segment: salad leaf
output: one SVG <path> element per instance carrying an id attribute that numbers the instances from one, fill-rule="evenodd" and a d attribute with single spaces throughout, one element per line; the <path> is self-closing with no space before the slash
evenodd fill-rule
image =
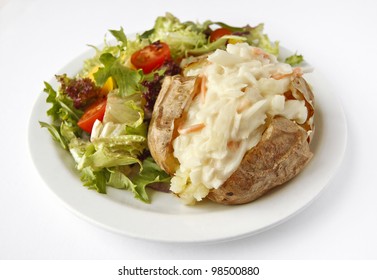
<path id="1" fill-rule="evenodd" d="M 110 53 L 103 53 L 99 59 L 104 66 L 99 68 L 97 72 L 93 74 L 96 82 L 99 86 L 103 86 L 109 77 L 112 77 L 115 81 L 119 89 L 119 93 L 121 96 L 125 96 L 134 94 L 140 91 L 140 86 L 139 82 L 142 80 L 142 76 L 141 72 L 130 68 L 120 63 L 118 59 Z"/>
<path id="2" fill-rule="evenodd" d="M 123 97 L 119 95 L 118 90 L 113 90 L 108 94 L 107 98 L 107 102 L 106 109 L 104 117 L 103 122 L 123 123 L 129 126 L 136 127 L 140 125 L 143 121 L 144 117 L 144 112 L 141 106 L 141 94 L 139 93 L 134 94 Z"/>
<path id="3" fill-rule="evenodd" d="M 279 43 L 278 41 L 272 42 L 270 40 L 268 36 L 268 35 L 263 33 L 264 28 L 264 24 L 260 24 L 253 28 L 250 27 L 246 28 L 250 31 L 250 35 L 247 36 L 248 40 L 248 43 L 254 46 L 261 48 L 267 52 L 276 56 L 280 55 L 279 54 Z"/>
<path id="4" fill-rule="evenodd" d="M 238 27 L 232 26 L 222 22 L 217 21 L 217 22 L 208 21 L 204 23 L 209 27 L 209 26 L 214 24 L 218 25 L 223 28 L 225 28 L 231 31 L 232 32 L 239 32 L 241 33 L 245 31 L 245 29 L 248 29 L 249 27 L 250 26 L 242 27 Z"/>
<path id="5" fill-rule="evenodd" d="M 300 64 L 304 60 L 302 55 L 298 55 L 297 53 L 295 54 L 290 56 L 285 59 L 285 63 L 287 63 L 291 65 L 292 66 Z"/>
<path id="6" fill-rule="evenodd" d="M 144 186 L 154 182 L 169 182 L 170 180 L 170 176 L 161 169 L 155 162 L 152 157 L 148 157 L 143 161 L 142 168 L 139 174 L 134 178 L 133 177 L 133 181 L 139 185 Z"/>
<path id="7" fill-rule="evenodd" d="M 199 55 L 211 52 L 217 49 L 224 49 L 226 45 L 229 41 L 240 42 L 246 42 L 251 45 L 257 47 L 264 49 L 265 51 L 269 53 L 277 56 L 279 53 L 279 41 L 271 42 L 269 39 L 268 35 L 263 33 L 264 25 L 260 24 L 255 27 L 248 26 L 240 27 L 231 26 L 222 22 L 217 22 L 207 21 L 203 24 L 203 28 L 209 29 L 211 25 L 217 25 L 221 27 L 229 29 L 233 34 L 224 36 L 213 42 L 208 42 L 199 47 L 192 48 L 186 50 L 187 54 L 194 55 Z"/>
<path id="8" fill-rule="evenodd" d="M 88 187 L 89 189 L 93 189 L 100 193 L 106 193 L 106 189 L 107 181 L 109 174 L 108 170 L 104 168 L 102 169 L 98 168 L 98 169 L 93 168 L 90 166 L 81 166 L 83 161 L 95 151 L 94 145 L 87 140 L 79 138 L 74 138 L 69 144 L 69 150 L 72 156 L 77 164 L 76 167 L 81 174 L 80 178 L 84 186 Z"/>
<path id="9" fill-rule="evenodd" d="M 170 176 L 163 171 L 154 161 L 151 157 L 149 157 L 143 161 L 142 168 L 140 172 L 136 176 L 132 178 L 134 185 L 132 188 L 134 193 L 135 193 L 135 197 L 145 202 L 149 202 L 148 196 L 145 190 L 146 186 L 153 183 L 164 182 L 170 182 Z"/>
<path id="10" fill-rule="evenodd" d="M 69 148 L 77 163 L 77 169 L 81 170 L 86 167 L 90 167 L 94 170 L 99 170 L 103 168 L 126 165 L 130 165 L 136 163 L 141 164 L 140 160 L 137 158 L 146 147 L 146 137 L 139 135 L 126 135 L 126 124 L 118 124 L 108 123 L 104 125 L 98 121 L 95 123 L 95 127 L 94 135 L 91 135 L 91 142 L 76 139 L 71 141 Z"/>
<path id="11" fill-rule="evenodd" d="M 45 88 L 44 90 L 48 95 L 46 102 L 52 104 L 52 106 L 47 112 L 48 116 L 52 117 L 53 121 L 61 120 L 64 121 L 68 121 L 72 123 L 76 122 L 80 118 L 83 113 L 81 110 L 75 108 L 72 99 L 65 95 L 63 91 L 59 91 L 57 92 L 53 89 L 51 85 L 45 82 Z"/>
<path id="12" fill-rule="evenodd" d="M 203 47 L 193 49 L 191 50 L 187 50 L 187 54 L 196 56 L 208 53 L 216 50 L 217 49 L 224 49 L 228 40 L 235 40 L 240 42 L 248 40 L 245 37 L 229 35 L 226 35 L 211 43 L 201 46 Z"/>
<path id="13" fill-rule="evenodd" d="M 138 188 L 138 186 L 128 177 L 122 172 L 118 170 L 112 170 L 109 177 L 108 184 L 116 188 L 121 189 L 131 190 L 134 194 L 135 198 L 136 198 L 144 202 L 149 202 L 149 198 L 145 190 L 145 188 Z"/>
<path id="14" fill-rule="evenodd" d="M 61 107 L 60 103 L 56 100 L 58 100 L 57 93 L 49 83 L 45 82 L 44 81 L 45 89 L 44 87 L 44 92 L 48 94 L 48 96 L 46 100 L 46 102 L 52 104 L 51 108 L 47 111 L 47 115 L 51 117 L 53 121 L 60 120 L 59 111 Z"/>
<path id="15" fill-rule="evenodd" d="M 127 45 L 128 39 L 127 41 L 127 37 L 124 32 L 123 27 L 121 27 L 120 30 L 109 30 L 109 31 L 118 41 L 122 43 L 122 45 Z"/>
<path id="16" fill-rule="evenodd" d="M 81 170 L 81 176 L 80 178 L 83 183 L 83 185 L 88 187 L 89 189 L 93 189 L 100 193 L 101 193 L 105 194 L 106 192 L 107 179 L 110 175 L 109 176 L 109 171 L 105 169 L 99 171 L 95 171 L 89 167 L 88 167 Z"/>
<path id="17" fill-rule="evenodd" d="M 115 188 L 131 190 L 134 194 L 135 198 L 147 203 L 151 202 L 146 191 L 146 186 L 153 183 L 168 183 L 170 180 L 170 176 L 165 173 L 154 161 L 151 157 L 147 157 L 143 162 L 142 166 L 140 170 L 136 175 L 129 177 L 121 170 L 117 168 L 109 170 L 110 175 L 107 184 Z"/>
<path id="18" fill-rule="evenodd" d="M 61 134 L 59 130 L 59 126 L 54 125 L 44 122 L 40 121 L 40 126 L 44 128 L 47 128 L 51 135 L 54 141 L 58 142 L 60 144 L 63 149 L 67 150 L 68 148 L 68 146 L 65 139 Z"/>
<path id="19" fill-rule="evenodd" d="M 78 138 L 74 138 L 76 139 L 72 139 L 68 146 L 70 152 L 73 158 L 77 164 L 80 164 L 80 162 L 87 152 L 88 149 L 90 151 L 87 153 L 93 153 L 93 145 L 86 139 Z"/>
<path id="20" fill-rule="evenodd" d="M 69 97 L 73 102 L 74 108 L 79 109 L 84 107 L 97 98 L 101 95 L 101 88 L 97 87 L 92 79 L 88 78 L 70 78 L 65 74 L 61 75 L 55 75 L 60 84 L 60 90 L 63 94 L 65 96 Z"/>
<path id="21" fill-rule="evenodd" d="M 81 170 L 89 166 L 93 171 L 98 171 L 104 168 L 112 167 L 116 166 L 129 165 L 136 163 L 141 163 L 137 158 L 133 156 L 128 152 L 120 149 L 114 148 L 108 145 L 101 145 L 98 149 L 94 150 L 92 154 L 85 154 L 81 162 L 77 166 L 78 169 Z M 112 143 L 106 143 L 111 144 Z"/>
<path id="22" fill-rule="evenodd" d="M 144 33 L 144 36 L 148 35 L 151 42 L 154 42 L 159 40 L 164 42 L 168 44 L 170 48 L 173 59 L 178 58 L 184 56 L 187 50 L 196 48 L 202 46 L 208 42 L 207 38 L 203 31 L 204 31 L 203 27 L 197 24 L 190 22 L 185 23 L 181 23 L 179 19 L 167 12 L 164 17 L 159 17 L 157 18 L 153 29 L 147 33 Z"/>
<path id="23" fill-rule="evenodd" d="M 147 136 L 148 128 L 147 124 L 148 123 L 144 122 L 139 125 L 140 126 L 134 127 L 130 126 L 126 126 L 125 132 L 129 135 L 138 135 L 146 137 Z"/>
<path id="24" fill-rule="evenodd" d="M 50 133 L 55 141 L 59 142 L 64 149 L 68 149 L 68 144 L 72 139 L 77 137 L 81 134 L 82 130 L 78 127 L 77 122 L 80 117 L 83 113 L 82 111 L 75 108 L 72 100 L 61 91 L 55 91 L 49 83 L 45 82 L 45 88 L 44 90 L 48 95 L 46 102 L 52 105 L 48 111 L 47 110 L 47 115 L 51 117 L 53 122 L 50 126 L 44 122 L 40 122 L 40 124 L 43 128 L 47 128 Z"/>
<path id="25" fill-rule="evenodd" d="M 98 68 L 102 66 L 102 64 L 100 60 L 101 55 L 104 53 L 109 53 L 113 55 L 114 56 L 119 56 L 121 51 L 121 48 L 117 45 L 110 45 L 105 38 L 104 44 L 104 48 L 100 49 L 98 47 L 91 45 L 87 45 L 95 50 L 95 55 L 91 58 L 87 59 L 84 61 L 82 70 L 79 72 L 78 76 L 83 77 L 88 77 L 94 80 L 93 74 L 98 70 Z"/>

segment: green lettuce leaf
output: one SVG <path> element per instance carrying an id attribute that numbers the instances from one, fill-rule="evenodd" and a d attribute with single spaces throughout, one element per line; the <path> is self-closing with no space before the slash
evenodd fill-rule
<path id="1" fill-rule="evenodd" d="M 59 143 L 63 149 L 67 150 L 68 149 L 68 145 L 66 141 L 65 137 L 62 136 L 60 132 L 60 127 L 55 125 L 49 124 L 45 122 L 39 121 L 41 127 L 43 128 L 47 128 L 51 135 L 53 140 Z"/>
<path id="2" fill-rule="evenodd" d="M 296 53 L 296 54 L 290 56 L 285 59 L 285 63 L 287 63 L 291 65 L 292 66 L 297 65 L 303 62 L 304 60 L 303 56 Z"/>
<path id="3" fill-rule="evenodd" d="M 133 181 L 122 172 L 116 169 L 115 170 L 111 170 L 110 176 L 108 181 L 108 185 L 120 189 L 124 189 L 132 191 L 135 197 L 136 198 L 144 202 L 149 203 L 150 201 L 148 196 L 145 190 L 145 188 L 141 188 L 136 185 Z"/>
<path id="4" fill-rule="evenodd" d="M 123 27 L 121 27 L 120 30 L 109 30 L 109 31 L 118 41 L 122 43 L 122 45 L 127 45 L 128 39 L 127 41 L 127 37 L 124 32 Z"/>
<path id="5" fill-rule="evenodd" d="M 99 67 L 103 66 L 100 60 L 101 55 L 104 53 L 109 53 L 117 57 L 120 55 L 121 51 L 122 48 L 118 45 L 111 45 L 107 42 L 105 37 L 104 46 L 104 47 L 100 49 L 96 46 L 92 45 L 87 45 L 90 47 L 94 49 L 95 51 L 95 55 L 91 58 L 87 59 L 84 61 L 82 70 L 79 72 L 78 76 L 83 77 L 90 77 L 97 71 Z"/>
<path id="6" fill-rule="evenodd" d="M 92 154 L 86 155 L 77 167 L 80 170 L 85 169 L 83 168 L 90 167 L 93 171 L 98 171 L 102 169 L 116 166 L 129 165 L 136 163 L 141 164 L 139 160 L 135 157 L 131 155 L 126 151 L 124 152 L 119 149 L 114 149 L 104 145 Z"/>
<path id="7" fill-rule="evenodd" d="M 77 122 L 83 113 L 81 110 L 74 108 L 72 99 L 71 99 L 62 92 L 54 90 L 51 85 L 45 82 L 45 86 L 44 90 L 48 95 L 46 101 L 48 103 L 52 106 L 48 109 L 47 114 L 52 120 L 52 124 L 48 124 L 45 122 L 40 122 L 41 127 L 47 128 L 51 135 L 53 139 L 59 143 L 64 149 L 68 149 L 68 144 L 71 140 L 80 136 L 83 131 L 78 127 Z"/>
<path id="8" fill-rule="evenodd" d="M 141 94 L 137 93 L 123 97 L 120 95 L 118 90 L 113 90 L 108 94 L 107 101 L 106 110 L 103 121 L 104 123 L 111 122 L 116 123 L 125 124 L 129 126 L 136 127 L 142 123 L 144 119 L 144 111 L 141 107 Z"/>
<path id="9" fill-rule="evenodd" d="M 254 27 L 248 25 L 243 27 L 239 27 L 231 26 L 222 22 L 217 22 L 207 21 L 202 25 L 198 25 L 204 30 L 211 30 L 211 26 L 214 25 L 229 29 L 229 30 L 235 34 L 224 36 L 213 42 L 208 41 L 202 45 L 191 48 L 186 50 L 186 53 L 192 55 L 199 55 L 211 52 L 217 49 L 224 49 L 229 40 L 232 40 L 236 42 L 246 42 L 251 45 L 257 47 L 261 48 L 267 52 L 274 55 L 278 56 L 279 52 L 279 41 L 271 42 L 268 36 L 263 33 L 264 29 L 264 25 L 260 24 Z"/>
<path id="10" fill-rule="evenodd" d="M 125 66 L 114 56 L 110 53 L 103 53 L 99 59 L 103 65 L 103 67 L 100 67 L 97 72 L 93 74 L 97 85 L 103 86 L 109 77 L 111 77 L 115 80 L 116 84 L 119 89 L 119 93 L 121 96 L 125 96 L 134 94 L 140 91 L 140 81 L 142 80 L 142 76 L 141 71 L 135 70 Z"/>
<path id="11" fill-rule="evenodd" d="M 108 182 L 108 184 L 114 187 L 119 188 L 124 188 L 133 192 L 135 197 L 140 200 L 149 203 L 150 201 L 148 195 L 146 191 L 146 187 L 150 184 L 160 182 L 164 182 L 168 183 L 170 180 L 170 176 L 165 173 L 154 161 L 151 157 L 144 160 L 142 166 L 140 170 L 136 175 L 131 177 L 131 179 L 122 172 L 116 169 L 110 171 L 110 176 Z"/>
<path id="12" fill-rule="evenodd" d="M 254 46 L 261 48 L 267 52 L 276 56 L 280 55 L 279 54 L 279 43 L 278 41 L 272 42 L 270 40 L 268 36 L 268 35 L 263 33 L 264 28 L 264 24 L 260 24 L 255 27 L 249 27 L 245 28 L 250 32 L 250 34 L 246 36 L 248 40 L 248 43 Z"/>
<path id="13" fill-rule="evenodd" d="M 76 122 L 82 116 L 83 112 L 75 108 L 74 108 L 72 99 L 71 99 L 62 92 L 60 91 L 55 91 L 49 83 L 44 82 L 45 87 L 44 92 L 48 94 L 47 99 L 46 97 L 46 102 L 52 104 L 51 108 L 47 111 L 47 115 L 51 117 L 53 121 L 65 121 Z"/>
<path id="14" fill-rule="evenodd" d="M 189 50 L 187 50 L 187 54 L 196 56 L 204 54 L 215 51 L 217 49 L 224 49 L 229 39 L 238 40 L 236 41 L 242 42 L 248 40 L 244 37 L 240 36 L 226 35 L 211 43 L 202 46 L 202 47 Z"/>
<path id="15" fill-rule="evenodd" d="M 107 169 L 103 169 L 99 171 L 95 171 L 91 168 L 90 167 L 86 167 L 79 172 L 81 172 L 81 176 L 80 178 L 83 183 L 83 185 L 89 188 L 89 189 L 93 189 L 100 193 L 106 194 L 106 189 L 108 178 L 110 177 L 110 173 Z"/>
<path id="16" fill-rule="evenodd" d="M 203 27 L 197 24 L 190 22 L 183 23 L 177 18 L 168 12 L 165 16 L 157 18 L 153 29 L 142 35 L 143 37 L 147 35 L 151 42 L 154 42 L 159 40 L 164 42 L 168 44 L 170 48 L 171 52 L 173 58 L 177 58 L 181 57 L 185 55 L 187 50 L 196 48 L 201 47 L 208 42 L 207 38 L 203 31 L 204 31 Z"/>
<path id="17" fill-rule="evenodd" d="M 77 164 L 77 169 L 80 170 L 89 167 L 98 172 L 100 169 L 118 166 L 129 165 L 137 163 L 141 165 L 141 161 L 137 158 L 146 147 L 146 138 L 138 135 L 120 135 L 116 136 L 95 138 L 91 142 L 80 139 L 73 139 L 69 145 L 69 149 Z"/>

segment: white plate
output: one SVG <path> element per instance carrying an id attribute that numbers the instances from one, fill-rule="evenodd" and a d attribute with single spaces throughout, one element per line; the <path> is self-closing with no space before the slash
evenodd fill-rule
<path id="1" fill-rule="evenodd" d="M 29 128 L 29 142 L 31 154 L 39 173 L 53 193 L 64 202 L 66 206 L 81 217 L 97 225 L 114 232 L 137 238 L 157 241 L 174 242 L 208 242 L 227 240 L 249 236 L 270 228 L 279 224 L 296 214 L 310 204 L 328 184 L 341 162 L 345 151 L 347 135 L 346 120 L 343 110 L 336 98 L 331 84 L 316 69 L 313 74 L 306 75 L 307 80 L 313 85 L 316 101 L 316 133 L 311 144 L 314 155 L 313 159 L 301 174 L 283 186 L 276 189 L 256 201 L 249 204 L 238 206 L 222 206 L 210 202 L 200 203 L 195 206 L 185 206 L 177 198 L 170 194 L 155 192 L 150 192 L 152 204 L 146 204 L 134 199 L 131 192 L 108 188 L 108 195 L 103 195 L 83 187 L 78 175 L 75 170 L 73 161 L 68 152 L 61 149 L 51 138 L 47 129 L 40 128 L 38 121 L 50 121 L 46 116 L 46 110 L 51 106 L 45 103 L 47 93 L 41 93 L 37 100 L 32 112 Z M 74 60 L 57 73 L 74 75 L 81 69 L 83 60 L 92 56 L 94 51 L 88 51 Z M 58 83 L 53 78 L 50 82 L 55 89 Z"/>

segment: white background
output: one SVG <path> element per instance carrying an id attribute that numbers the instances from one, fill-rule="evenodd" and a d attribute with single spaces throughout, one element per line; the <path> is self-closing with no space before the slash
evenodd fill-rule
<path id="1" fill-rule="evenodd" d="M 0 93 L 1 97 L 0 140 L 0 259 L 352 259 L 377 259 L 377 188 L 375 179 L 377 171 L 376 158 L 377 80 L 377 7 L 374 1 L 219 1 L 142 1 L 80 1 L 76 0 L 54 1 L 33 0 L 29 1 L 0 0 Z M 89 48 L 85 44 L 100 44 L 107 30 L 123 26 L 127 34 L 151 28 L 157 16 L 162 15 L 168 11 L 183 20 L 216 20 L 238 25 L 265 23 L 265 30 L 273 40 L 279 40 L 282 45 L 292 50 L 299 50 L 313 66 L 327 76 L 337 90 L 335 93 L 344 107 L 348 124 L 348 145 L 343 163 L 322 195 L 303 212 L 279 226 L 246 239 L 216 244 L 171 244 L 138 240 L 115 234 L 90 224 L 68 211 L 50 191 L 38 174 L 29 155 L 27 134 L 31 110 L 43 87 L 43 80 L 49 80 L 61 67 Z"/>

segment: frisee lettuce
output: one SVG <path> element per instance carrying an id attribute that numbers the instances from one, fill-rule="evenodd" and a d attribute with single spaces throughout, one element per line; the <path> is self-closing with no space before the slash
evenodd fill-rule
<path id="1" fill-rule="evenodd" d="M 108 184 L 108 178 L 110 177 L 110 173 L 108 170 L 104 169 L 99 171 L 95 171 L 91 168 L 90 167 L 86 167 L 81 170 L 80 174 L 81 174 L 80 178 L 83 183 L 84 186 L 88 187 L 88 189 L 93 189 L 100 193 L 106 194 L 106 188 Z"/>
<path id="2" fill-rule="evenodd" d="M 134 193 L 135 198 L 145 202 L 150 202 L 149 197 L 146 191 L 146 186 L 153 183 L 166 183 L 170 182 L 170 176 L 165 173 L 154 161 L 152 157 L 147 157 L 143 162 L 140 171 L 133 176 L 128 177 L 122 172 L 117 169 L 110 170 L 110 176 L 108 180 L 108 184 L 116 188 L 122 188 L 130 190 Z"/>
<path id="3" fill-rule="evenodd" d="M 62 148 L 66 150 L 68 149 L 68 144 L 65 139 L 61 134 L 60 131 L 59 126 L 51 124 L 45 122 L 39 121 L 41 127 L 43 128 L 47 128 L 51 135 L 53 140 L 59 143 Z"/>
<path id="4" fill-rule="evenodd" d="M 126 46 L 128 41 L 127 37 L 124 32 L 123 27 L 121 27 L 120 30 L 109 30 L 110 33 L 116 38 L 118 42 L 120 42 L 122 46 Z"/>
<path id="5" fill-rule="evenodd" d="M 155 22 L 153 29 L 144 34 L 144 38 L 148 33 L 148 37 L 151 42 L 154 42 L 159 40 L 164 42 L 168 44 L 171 50 L 172 56 L 174 58 L 179 58 L 186 55 L 187 50 L 199 48 L 208 43 L 208 40 L 204 32 L 204 26 L 190 22 L 183 23 L 177 18 L 170 13 L 166 13 L 166 15 L 162 17 L 158 17 Z"/>
<path id="6" fill-rule="evenodd" d="M 83 113 L 83 112 L 77 109 L 73 105 L 73 101 L 69 97 L 65 95 L 60 91 L 55 91 L 49 83 L 45 82 L 44 84 L 45 86 L 44 91 L 47 95 L 46 102 L 51 104 L 51 108 L 47 111 L 47 115 L 52 118 L 52 123 L 48 124 L 45 122 L 40 122 L 41 127 L 47 128 L 50 133 L 55 141 L 59 143 L 64 149 L 68 149 L 68 145 L 71 140 L 79 136 L 82 130 L 78 127 L 77 122 Z"/>
<path id="7" fill-rule="evenodd" d="M 229 40 L 233 40 L 235 42 L 246 42 L 253 46 L 259 47 L 272 54 L 278 56 L 279 52 L 279 41 L 271 42 L 267 34 L 264 33 L 264 25 L 260 24 L 255 27 L 248 26 L 238 27 L 228 25 L 222 22 L 208 20 L 202 24 L 196 23 L 190 21 L 182 23 L 175 17 L 172 14 L 168 13 L 163 17 L 158 17 L 153 28 L 143 33 L 141 37 L 148 38 L 151 42 L 159 40 L 165 42 L 170 46 L 173 58 L 186 56 L 189 55 L 199 55 L 214 51 L 215 50 L 221 48 L 225 48 L 226 44 Z M 206 34 L 210 33 L 212 26 L 220 26 L 228 29 L 234 34 L 225 36 L 213 42 L 210 42 Z"/>
<path id="8" fill-rule="evenodd" d="M 287 63 L 291 65 L 292 66 L 297 65 L 303 62 L 303 60 L 304 60 L 302 55 L 298 55 L 296 52 L 295 54 L 290 56 L 285 59 L 285 63 Z"/>
<path id="9" fill-rule="evenodd" d="M 276 56 L 280 55 L 279 54 L 279 41 L 271 42 L 267 34 L 263 33 L 264 28 L 264 24 L 260 24 L 255 27 L 246 27 L 246 29 L 251 33 L 245 37 L 247 37 L 247 42 L 251 45 L 261 48 L 267 52 Z"/>
<path id="10" fill-rule="evenodd" d="M 107 121 L 103 123 L 97 121 L 89 140 L 89 135 L 78 127 L 77 122 L 82 115 L 82 111 L 75 109 L 72 100 L 60 88 L 56 92 L 50 84 L 46 83 L 44 91 L 48 94 L 46 101 L 52 105 L 46 114 L 52 119 L 52 123 L 40 122 L 41 127 L 46 128 L 50 133 L 54 141 L 58 142 L 62 148 L 68 150 L 75 161 L 83 185 L 100 193 L 106 193 L 107 185 L 132 191 L 135 197 L 144 202 L 150 202 L 145 188 L 148 184 L 156 182 L 166 182 L 171 179 L 166 173 L 151 163 L 152 159 L 141 161 L 139 157 L 147 147 L 147 126 L 144 120 L 144 112 L 140 106 L 141 98 L 136 95 L 121 96 L 118 89 L 112 91 L 109 95 L 109 104 L 111 113 L 107 114 Z M 138 170 L 137 172 L 133 171 L 131 176 L 130 170 Z"/>
<path id="11" fill-rule="evenodd" d="M 134 193 L 140 194 L 140 197 L 136 197 L 144 201 L 148 198 L 145 191 L 146 186 L 152 183 L 166 183 L 170 182 L 170 176 L 165 173 L 155 162 L 152 157 L 149 157 L 143 161 L 141 170 L 133 179 L 134 185 L 135 185 L 134 189 Z"/>

